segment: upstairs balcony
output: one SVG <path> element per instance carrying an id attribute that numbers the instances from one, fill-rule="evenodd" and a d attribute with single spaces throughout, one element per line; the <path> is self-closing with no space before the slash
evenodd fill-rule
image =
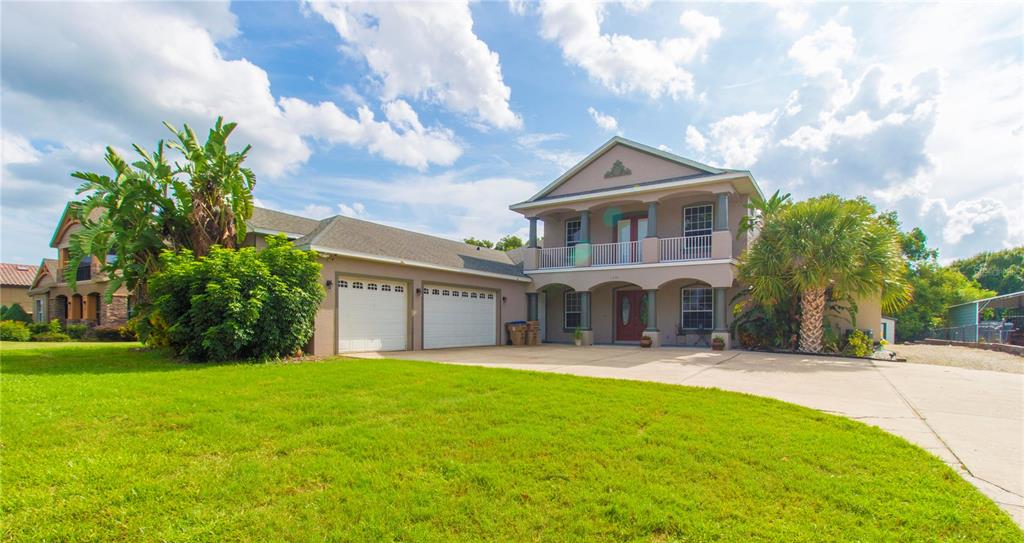
<path id="1" fill-rule="evenodd" d="M 531 218 L 531 240 L 523 254 L 524 269 L 528 271 L 543 270 L 547 271 L 644 266 L 673 264 L 722 263 L 737 257 L 747 242 L 746 236 L 735 236 L 747 199 L 730 193 L 697 193 L 691 192 L 672 194 L 655 202 L 596 202 L 581 209 L 558 209 L 545 212 Z M 544 221 L 543 244 L 537 234 L 537 221 Z"/>

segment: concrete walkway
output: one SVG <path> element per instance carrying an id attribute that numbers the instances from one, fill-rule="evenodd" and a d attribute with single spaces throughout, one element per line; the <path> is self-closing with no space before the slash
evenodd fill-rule
<path id="1" fill-rule="evenodd" d="M 949 367 L 836 358 L 677 348 L 647 349 L 619 346 L 578 347 L 558 345 L 544 345 L 535 347 L 490 347 L 353 355 L 365 358 L 395 358 L 563 373 L 583 376 L 628 379 L 717 388 L 769 397 L 852 418 L 876 426 L 908 440 L 935 454 L 1011 514 L 1018 525 L 1024 526 L 1024 375 Z"/>

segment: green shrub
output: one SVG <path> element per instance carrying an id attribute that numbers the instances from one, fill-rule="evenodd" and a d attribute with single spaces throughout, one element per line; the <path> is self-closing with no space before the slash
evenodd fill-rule
<path id="1" fill-rule="evenodd" d="M 63 331 L 60 321 L 57 319 L 53 319 L 48 322 L 33 323 L 28 326 L 33 335 L 49 332 L 50 333 L 62 333 Z"/>
<path id="2" fill-rule="evenodd" d="M 8 320 L 0 321 L 0 340 L 17 341 L 30 341 L 31 333 L 27 324 L 20 321 Z"/>
<path id="3" fill-rule="evenodd" d="M 45 332 L 32 336 L 31 340 L 38 342 L 66 342 L 71 340 L 71 337 L 66 334 L 59 332 Z"/>
<path id="4" fill-rule="evenodd" d="M 27 324 L 32 322 L 32 318 L 25 311 L 19 303 L 14 303 L 5 310 L 0 317 L 1 320 L 20 321 Z"/>
<path id="5" fill-rule="evenodd" d="M 215 247 L 206 258 L 197 259 L 189 250 L 179 253 L 165 252 L 162 256 L 162 271 L 153 276 L 150 283 L 153 313 L 143 322 L 153 339 L 165 342 L 177 353 L 195 361 L 280 357 L 295 354 L 313 334 L 313 321 L 324 292 L 320 282 L 320 266 L 315 252 L 298 250 L 283 236 L 268 237 L 268 246 L 260 252 L 251 247 L 235 250 Z M 155 323 L 167 323 L 165 339 Z"/>
<path id="6" fill-rule="evenodd" d="M 104 325 L 94 327 L 88 330 L 85 335 L 85 339 L 92 341 L 99 341 L 103 342 L 112 341 L 135 341 L 135 334 L 123 326 Z"/>
<path id="7" fill-rule="evenodd" d="M 89 329 L 88 325 L 82 324 L 70 324 L 66 326 L 66 334 L 70 337 L 74 339 L 79 340 L 84 338 Z"/>
<path id="8" fill-rule="evenodd" d="M 850 330 L 847 335 L 846 341 L 846 345 L 843 352 L 848 355 L 859 357 L 869 357 L 874 351 L 874 343 L 870 336 L 860 330 Z"/>

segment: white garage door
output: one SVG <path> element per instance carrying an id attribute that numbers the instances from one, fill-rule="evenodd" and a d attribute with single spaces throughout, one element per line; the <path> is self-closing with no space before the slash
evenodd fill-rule
<path id="1" fill-rule="evenodd" d="M 425 349 L 435 348 L 496 345 L 496 292 L 470 288 L 433 285 L 424 285 L 423 290 L 424 319 L 423 334 L 423 345 Z"/>
<path id="2" fill-rule="evenodd" d="M 386 351 L 407 349 L 408 310 L 407 306 L 408 294 L 406 285 L 400 282 L 353 276 L 338 277 L 337 286 L 338 352 Z"/>

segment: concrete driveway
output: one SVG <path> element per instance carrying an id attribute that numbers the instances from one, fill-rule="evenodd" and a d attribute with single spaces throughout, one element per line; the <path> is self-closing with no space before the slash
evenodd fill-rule
<path id="1" fill-rule="evenodd" d="M 1010 513 L 1017 523 L 1024 528 L 1024 375 L 949 367 L 836 358 L 677 348 L 646 349 L 622 346 L 581 347 L 557 345 L 544 345 L 535 347 L 487 347 L 354 355 L 363 358 L 393 358 L 553 372 L 585 376 L 651 381 L 692 386 L 712 387 L 774 398 L 862 421 L 904 438 L 935 454 Z"/>

